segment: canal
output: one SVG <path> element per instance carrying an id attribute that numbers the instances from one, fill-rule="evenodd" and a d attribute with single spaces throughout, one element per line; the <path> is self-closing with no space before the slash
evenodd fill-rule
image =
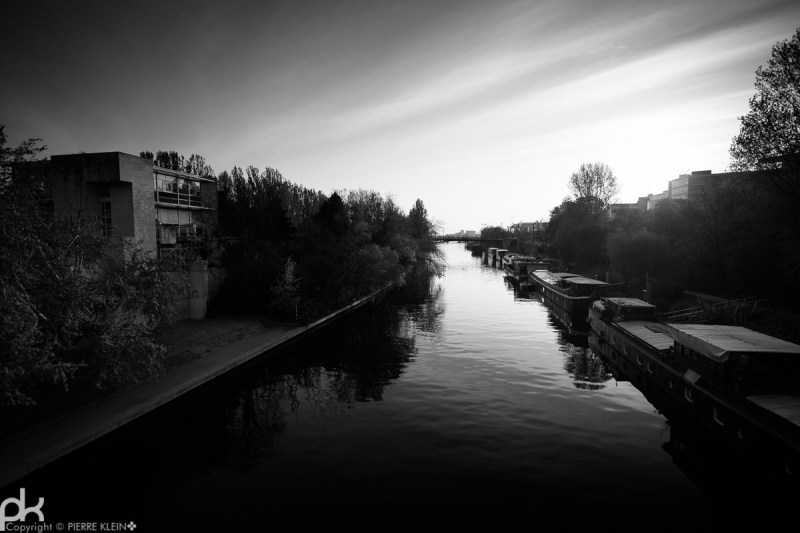
<path id="1" fill-rule="evenodd" d="M 729 484 L 702 461 L 681 454 L 672 423 L 635 387 L 617 376 L 588 346 L 585 338 L 567 335 L 537 296 L 518 296 L 501 271 L 484 265 L 458 243 L 444 245 L 449 268 L 443 278 L 434 281 L 422 299 L 410 303 L 389 299 L 369 306 L 317 334 L 219 380 L 94 443 L 24 480 L 28 496 L 46 498 L 47 522 L 136 523 L 136 531 L 312 531 L 332 527 L 378 531 L 439 527 L 448 530 L 506 529 L 519 524 L 532 531 L 728 531 L 742 524 L 743 508 L 719 487 Z M 737 464 L 725 462 L 721 470 L 738 472 Z"/>

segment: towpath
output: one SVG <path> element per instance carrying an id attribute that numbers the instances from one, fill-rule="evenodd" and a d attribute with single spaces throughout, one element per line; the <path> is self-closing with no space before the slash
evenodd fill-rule
<path id="1" fill-rule="evenodd" d="M 161 342 L 167 346 L 167 371 L 160 377 L 122 390 L 99 400 L 95 403 L 78 409 L 0 442 L 0 488 L 8 486 L 28 474 L 93 441 L 209 381 L 255 358 L 305 334 L 328 324 L 337 318 L 373 300 L 391 288 L 387 287 L 311 324 L 300 326 L 266 324 L 249 318 L 222 318 L 183 322 L 162 337 Z"/>

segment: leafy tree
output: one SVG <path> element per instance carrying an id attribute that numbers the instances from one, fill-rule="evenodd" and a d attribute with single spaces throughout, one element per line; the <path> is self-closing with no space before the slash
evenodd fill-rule
<path id="1" fill-rule="evenodd" d="M 568 265 L 573 264 L 583 267 L 597 266 L 605 261 L 604 241 L 608 231 L 607 221 L 601 214 L 593 211 L 597 206 L 596 199 L 587 197 L 581 197 L 575 200 L 566 199 L 551 211 L 551 216 L 547 231 L 551 245 L 557 252 L 560 259 Z"/>
<path id="2" fill-rule="evenodd" d="M 168 266 L 140 251 L 135 245 L 111 242 L 103 236 L 100 221 L 77 213 L 67 217 L 55 212 L 47 201 L 47 183 L 42 177 L 35 159 L 43 149 L 36 140 L 29 140 L 14 148 L 7 148 L 4 130 L 0 125 L 0 200 L 4 208 L 0 211 L 0 405 L 33 404 L 41 397 L 52 397 L 55 387 L 63 391 L 68 387 L 93 390 L 107 390 L 159 373 L 165 349 L 154 342 L 156 328 L 172 319 L 174 295 L 185 286 L 176 279 Z M 127 246 L 127 253 L 119 254 L 119 246 Z"/>
<path id="3" fill-rule="evenodd" d="M 779 257 L 768 271 L 775 284 L 782 287 L 783 297 L 788 302 L 800 295 L 800 220 L 795 214 L 800 200 L 800 27 L 789 39 L 775 43 L 767 66 L 761 66 L 756 70 L 755 93 L 749 100 L 749 113 L 740 118 L 741 125 L 739 134 L 734 138 L 730 150 L 732 170 L 755 170 L 774 169 L 753 179 L 740 179 L 737 184 L 755 210 L 751 210 L 753 226 L 745 235 L 766 234 L 767 240 L 751 239 L 752 250 L 761 250 L 761 257 Z M 737 249 L 742 250 L 742 242 L 737 242 Z"/>
<path id="4" fill-rule="evenodd" d="M 438 275 L 442 275 L 445 267 L 443 253 L 437 246 L 433 239 L 436 232 L 435 224 L 428 218 L 428 214 L 421 199 L 417 199 L 413 207 L 410 209 L 408 217 L 409 225 L 409 236 L 417 242 L 421 251 L 420 259 L 422 260 L 424 269 L 428 269 L 433 274 Z"/>
<path id="5" fill-rule="evenodd" d="M 680 246 L 690 231 L 690 226 L 688 216 L 688 204 L 686 200 L 682 199 L 666 199 L 659 202 L 654 209 L 648 212 L 648 225 L 650 230 L 656 233 L 663 235 L 667 238 L 670 247 L 676 248 Z"/>
<path id="6" fill-rule="evenodd" d="M 800 154 L 800 27 L 791 38 L 777 43 L 773 47 L 771 57 L 766 67 L 760 66 L 756 72 L 756 94 L 751 97 L 749 103 L 750 109 L 746 116 L 740 117 L 741 124 L 740 133 L 734 138 L 730 151 L 732 161 L 730 166 L 734 170 L 751 170 L 778 167 L 781 157 Z M 786 189 L 786 192 L 796 193 L 796 183 L 778 183 L 782 186 L 793 185 L 795 190 Z"/>
<path id="7" fill-rule="evenodd" d="M 481 238 L 483 239 L 502 240 L 506 238 L 510 237 L 510 232 L 500 226 L 489 226 L 481 228 Z"/>
<path id="8" fill-rule="evenodd" d="M 391 282 L 403 285 L 408 275 L 423 272 L 439 274 L 443 271 L 442 255 L 433 239 L 434 227 L 421 200 L 417 201 L 407 217 L 392 200 L 374 191 L 360 190 L 336 192 L 327 199 L 323 194 L 289 182 L 276 170 L 268 167 L 262 171 L 253 166 L 221 173 L 218 179 L 218 198 L 221 240 L 224 244 L 223 264 L 229 272 L 218 304 L 235 306 L 236 310 L 263 313 L 277 312 L 285 318 L 290 308 L 297 307 L 301 318 L 314 318 L 339 308 Z"/>
<path id="9" fill-rule="evenodd" d="M 635 279 L 643 280 L 648 275 L 656 277 L 669 272 L 670 254 L 666 237 L 644 230 L 632 233 L 619 231 L 610 235 L 607 242 L 607 250 L 611 270 L 617 278 L 626 282 Z"/>
<path id="10" fill-rule="evenodd" d="M 581 201 L 589 210 L 590 214 L 598 214 L 606 210 L 611 201 L 617 193 L 617 180 L 611 169 L 603 163 L 589 163 L 581 165 L 579 169 L 571 175 L 568 185 L 573 194 L 576 201 Z"/>
<path id="11" fill-rule="evenodd" d="M 645 229 L 647 225 L 647 213 L 637 208 L 631 208 L 629 209 L 623 209 L 614 213 L 609 222 L 611 231 L 622 231 L 631 233 Z"/>
<path id="12" fill-rule="evenodd" d="M 214 171 L 207 163 L 205 157 L 195 154 L 191 154 L 188 158 L 174 151 L 170 151 L 158 150 L 155 155 L 150 151 L 140 151 L 140 157 L 151 160 L 155 164 L 160 167 L 192 174 L 203 177 L 214 177 Z"/>

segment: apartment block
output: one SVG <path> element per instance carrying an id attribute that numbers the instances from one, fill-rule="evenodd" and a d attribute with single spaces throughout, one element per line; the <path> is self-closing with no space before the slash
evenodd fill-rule
<path id="1" fill-rule="evenodd" d="M 212 229 L 217 217 L 216 180 L 155 166 L 151 160 L 120 152 L 53 155 L 49 161 L 37 162 L 36 172 L 41 173 L 50 190 L 54 211 L 75 216 L 81 215 L 100 218 L 107 237 L 116 237 L 139 243 L 143 249 L 161 255 L 178 252 L 196 242 Z"/>

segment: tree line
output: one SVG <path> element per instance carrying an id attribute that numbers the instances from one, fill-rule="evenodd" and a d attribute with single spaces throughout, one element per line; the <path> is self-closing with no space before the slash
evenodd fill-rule
<path id="1" fill-rule="evenodd" d="M 315 319 L 391 283 L 399 287 L 416 278 L 443 273 L 442 255 L 434 240 L 435 228 L 421 200 L 417 200 L 407 214 L 390 198 L 370 190 L 342 190 L 328 195 L 287 181 L 277 170 L 267 167 L 263 171 L 251 166 L 243 170 L 237 167 L 218 176 L 218 195 L 220 261 L 227 273 L 222 292 L 215 304 L 217 310 L 268 314 L 277 318 L 304 321 Z"/>
<path id="2" fill-rule="evenodd" d="M 775 45 L 769 63 L 756 71 L 756 93 L 750 100 L 750 111 L 740 119 L 740 132 L 732 140 L 730 170 L 719 184 L 706 190 L 694 201 L 664 199 L 652 210 L 627 209 L 611 213 L 610 203 L 617 191 L 616 179 L 611 169 L 601 163 L 583 165 L 569 180 L 572 195 L 552 210 L 548 227 L 548 239 L 553 249 L 564 264 L 587 270 L 610 271 L 616 281 L 642 281 L 648 276 L 661 282 L 661 295 L 666 300 L 684 288 L 730 296 L 759 296 L 789 307 L 800 294 L 800 219 L 796 216 L 800 202 L 800 50 L 800 32 L 799 28 L 792 37 Z"/>
<path id="3" fill-rule="evenodd" d="M 186 264 L 201 257 L 225 269 L 225 281 L 212 307 L 215 311 L 274 317 L 279 320 L 303 322 L 318 318 L 392 283 L 397 286 L 442 273 L 444 261 L 433 239 L 436 229 L 420 199 L 406 213 L 390 198 L 367 190 L 341 191 L 329 195 L 289 182 L 274 168 L 236 167 L 218 175 L 218 222 L 188 254 L 159 257 L 144 252 L 137 243 L 106 237 L 102 220 L 82 212 L 56 212 L 46 179 L 36 164 L 45 148 L 40 139 L 30 139 L 15 147 L 8 146 L 4 125 L 0 125 L 0 304 L 0 405 L 4 419 L 23 419 L 32 414 L 31 407 L 44 399 L 49 407 L 63 408 L 157 375 L 164 370 L 165 348 L 158 343 L 158 333 L 175 322 L 175 298 L 187 290 Z M 185 157 L 174 151 L 141 152 L 158 166 L 208 177 L 215 174 L 202 155 Z"/>

